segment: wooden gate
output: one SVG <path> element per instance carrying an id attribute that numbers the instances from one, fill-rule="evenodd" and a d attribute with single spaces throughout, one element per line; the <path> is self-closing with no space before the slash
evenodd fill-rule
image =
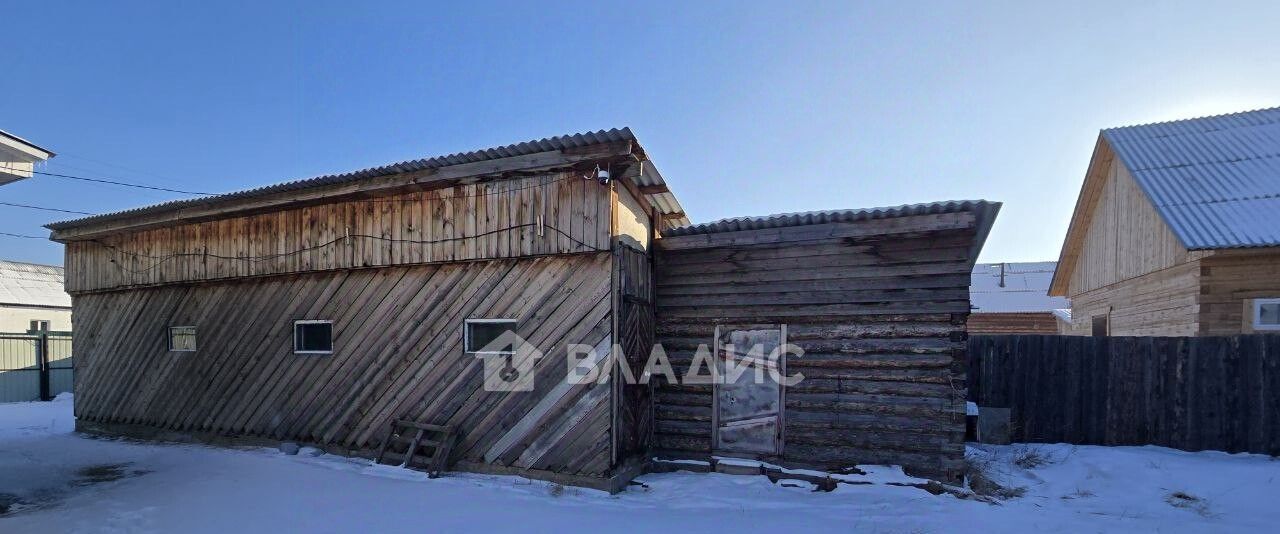
<path id="1" fill-rule="evenodd" d="M 620 299 L 618 310 L 619 341 L 622 352 L 618 365 L 626 366 L 628 373 L 620 373 L 616 381 L 617 415 L 616 427 L 618 458 L 624 458 L 645 453 L 651 445 L 653 432 L 653 392 L 651 383 L 640 383 L 654 340 L 654 322 L 653 289 L 650 260 L 646 253 L 624 245 L 619 245 L 617 258 L 619 267 Z"/>

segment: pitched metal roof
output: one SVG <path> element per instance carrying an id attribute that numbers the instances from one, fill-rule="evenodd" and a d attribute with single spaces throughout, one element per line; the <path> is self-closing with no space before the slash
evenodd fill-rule
<path id="1" fill-rule="evenodd" d="M 172 201 L 128 210 L 51 223 L 44 226 L 55 231 L 108 221 L 169 212 L 195 206 L 208 206 L 280 193 L 300 191 L 312 188 L 348 183 L 372 178 L 531 154 L 548 151 L 570 149 L 621 141 L 638 141 L 629 128 L 620 128 L 552 137 L 479 150 L 408 161 L 355 171 L 287 182 L 241 191 L 198 198 Z M 658 207 L 661 213 L 679 213 L 683 211 L 675 197 L 669 192 L 649 195 L 652 203 Z M 641 185 L 662 185 L 662 178 L 654 171 L 641 178 Z"/>
<path id="2" fill-rule="evenodd" d="M 1191 250 L 1275 246 L 1280 245 L 1280 158 L 1280 107 L 1216 116 L 1103 130 L 1102 134 L 1184 246 Z"/>
<path id="3" fill-rule="evenodd" d="M 1063 297 L 1052 297 L 1047 294 L 1057 263 L 1053 261 L 1042 262 L 988 263 L 976 265 L 972 272 L 970 289 L 971 301 L 975 313 L 1012 312 L 1050 312 L 1070 307 L 1069 301 Z"/>
<path id="4" fill-rule="evenodd" d="M 710 222 L 674 228 L 663 232 L 664 236 L 675 236 L 726 232 L 841 222 L 848 222 L 929 214 L 984 210 L 993 208 L 997 210 L 1001 204 L 980 200 L 968 200 L 964 201 L 946 201 L 886 207 L 789 213 L 761 216 L 728 218 Z"/>
<path id="5" fill-rule="evenodd" d="M 64 275 L 63 267 L 0 260 L 0 306 L 7 305 L 14 306 L 71 307 L 71 298 L 63 288 Z"/>

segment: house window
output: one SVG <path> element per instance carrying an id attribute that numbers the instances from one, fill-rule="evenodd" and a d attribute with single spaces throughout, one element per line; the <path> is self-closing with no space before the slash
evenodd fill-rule
<path id="1" fill-rule="evenodd" d="M 300 354 L 329 354 L 333 353 L 332 334 L 332 321 L 324 320 L 303 320 L 294 322 L 294 352 Z"/>
<path id="2" fill-rule="evenodd" d="M 196 350 L 196 326 L 175 326 L 169 328 L 169 333 L 168 350 L 175 352 L 192 352 Z"/>
<path id="3" fill-rule="evenodd" d="M 1264 299 L 1254 299 L 1253 304 L 1253 330 L 1280 330 L 1280 298 L 1266 298 Z"/>
<path id="4" fill-rule="evenodd" d="M 1097 337 L 1104 337 L 1109 335 L 1109 319 L 1108 315 L 1092 316 L 1092 324 L 1091 335 Z"/>
<path id="5" fill-rule="evenodd" d="M 508 332 L 514 332 L 518 321 L 507 319 L 466 319 L 464 327 L 464 347 L 466 353 L 493 354 L 513 354 L 515 349 L 508 341 L 505 345 L 496 345 L 503 342 L 498 339 Z"/>
<path id="6" fill-rule="evenodd" d="M 30 332 L 46 332 L 50 330 L 50 321 L 46 320 L 30 320 Z"/>

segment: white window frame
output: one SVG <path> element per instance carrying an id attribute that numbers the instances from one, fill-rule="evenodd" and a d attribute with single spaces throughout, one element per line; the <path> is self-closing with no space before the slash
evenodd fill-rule
<path id="1" fill-rule="evenodd" d="M 1252 316 L 1251 321 L 1253 326 L 1253 330 L 1258 331 L 1280 331 L 1280 324 L 1260 324 L 1261 307 L 1266 304 L 1280 304 L 1280 298 L 1258 298 L 1253 300 L 1252 307 Z"/>
<path id="2" fill-rule="evenodd" d="M 167 336 L 168 352 L 196 352 L 198 349 L 198 328 L 193 325 L 177 325 L 168 327 L 167 332 Z M 173 345 L 173 330 L 180 328 L 188 328 L 192 329 L 192 334 L 195 339 L 194 344 L 196 348 L 188 349 L 175 349 Z"/>
<path id="3" fill-rule="evenodd" d="M 293 343 L 293 353 L 298 354 L 323 355 L 333 354 L 334 340 L 332 325 L 333 320 L 298 320 L 293 323 L 294 325 L 292 333 Z M 306 350 L 300 350 L 298 344 L 298 327 L 305 324 L 330 324 L 330 350 L 326 351 Z"/>
<path id="4" fill-rule="evenodd" d="M 39 332 L 46 332 L 51 331 L 51 321 L 49 320 L 33 319 L 29 321 L 29 327 L 33 323 L 37 328 L 31 328 L 32 331 Z M 41 326 L 45 328 L 38 328 Z"/>
<path id="5" fill-rule="evenodd" d="M 464 346 L 464 352 L 468 354 L 485 355 L 498 355 L 502 356 L 514 354 L 514 350 L 510 351 L 478 351 L 474 350 L 470 347 L 471 329 L 471 324 L 486 324 L 503 323 L 512 325 L 510 330 L 514 331 L 516 326 L 518 326 L 518 320 L 514 319 L 478 318 L 470 318 L 464 320 L 463 342 Z"/>

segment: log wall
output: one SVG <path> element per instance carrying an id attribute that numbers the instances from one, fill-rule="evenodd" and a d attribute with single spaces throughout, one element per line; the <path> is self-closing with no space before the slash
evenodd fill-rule
<path id="1" fill-rule="evenodd" d="M 610 252 L 531 258 L 334 271 L 75 295 L 76 367 L 76 416 L 82 424 L 140 425 L 182 432 L 288 440 L 356 451 L 376 450 L 394 417 L 455 426 L 460 434 L 452 461 L 598 477 L 610 474 L 612 442 L 608 384 L 565 387 L 566 343 L 609 344 L 612 329 Z M 518 333 L 547 354 L 536 365 L 535 391 L 518 393 L 484 392 L 481 360 L 462 351 L 463 320 L 467 318 L 516 318 Z M 304 355 L 292 351 L 292 322 L 304 319 L 329 319 L 334 323 L 334 354 Z M 197 326 L 197 352 L 167 352 L 166 327 L 176 325 Z"/>
<path id="2" fill-rule="evenodd" d="M 611 238 L 610 187 L 571 173 L 558 173 L 455 186 L 421 192 L 318 205 L 107 236 L 95 240 L 66 243 L 66 290 L 71 293 L 196 281 L 203 281 L 352 268 L 609 250 Z"/>
<path id="3" fill-rule="evenodd" d="M 783 453 L 773 462 L 832 469 L 860 464 L 899 464 L 918 473 L 954 481 L 962 470 L 964 451 L 964 330 L 970 304 L 968 291 L 975 233 L 974 216 L 967 212 L 662 238 L 656 244 L 657 334 L 679 376 L 687 372 L 699 344 L 711 347 L 716 324 L 787 323 L 788 341 L 806 351 L 803 357 L 787 359 L 788 373 L 804 375 L 805 380 L 785 392 Z M 712 386 L 671 384 L 659 379 L 656 388 L 656 446 L 663 456 L 694 457 L 712 455 Z"/>

